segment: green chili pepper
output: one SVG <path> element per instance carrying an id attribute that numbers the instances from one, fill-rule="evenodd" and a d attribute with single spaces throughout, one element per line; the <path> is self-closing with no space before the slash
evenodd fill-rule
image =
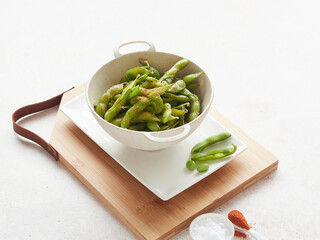
<path id="1" fill-rule="evenodd" d="M 200 73 L 195 73 L 188 75 L 184 77 L 183 76 L 183 81 L 186 81 L 184 82 L 188 84 L 189 83 L 190 83 L 197 78 L 203 74 L 203 72 L 198 72 Z"/>
<path id="2" fill-rule="evenodd" d="M 171 105 L 169 103 L 165 103 L 164 105 L 163 112 L 162 122 L 165 123 L 167 123 L 168 122 L 171 115 L 172 110 L 171 109 Z"/>
<path id="3" fill-rule="evenodd" d="M 107 108 L 107 105 L 104 103 L 98 103 L 95 108 L 96 113 L 103 118 Z"/>
<path id="4" fill-rule="evenodd" d="M 108 105 L 109 101 L 114 98 L 117 94 L 120 94 L 123 90 L 123 86 L 125 85 L 121 84 L 116 84 L 118 85 L 115 85 L 109 88 L 101 97 L 99 101 L 101 103 L 106 103 L 104 104 Z"/>
<path id="5" fill-rule="evenodd" d="M 191 84 L 187 84 L 186 87 L 188 90 L 192 91 L 199 87 L 200 85 L 201 84 L 193 83 L 189 83 Z"/>
<path id="6" fill-rule="evenodd" d="M 176 74 L 187 66 L 189 62 L 189 60 L 185 59 L 181 59 L 170 69 L 160 78 L 159 82 L 165 81 L 169 83 L 171 83 Z"/>
<path id="7" fill-rule="evenodd" d="M 181 92 L 184 88 L 185 90 L 186 85 L 184 81 L 183 80 L 179 80 L 173 84 L 168 90 L 168 92 L 172 93 L 176 93 Z"/>
<path id="8" fill-rule="evenodd" d="M 198 143 L 192 148 L 191 153 L 197 153 L 201 151 L 205 148 L 218 142 L 220 142 L 232 136 L 230 135 L 232 134 L 225 132 L 212 136 L 209 137 L 203 141 Z"/>
<path id="9" fill-rule="evenodd" d="M 190 102 L 191 103 L 190 112 L 188 119 L 188 122 L 190 122 L 198 117 L 200 112 L 200 103 L 199 99 L 197 95 L 193 94 L 194 95 L 189 96 Z"/>
<path id="10" fill-rule="evenodd" d="M 210 151 L 206 153 L 196 153 L 192 155 L 191 159 L 195 161 L 202 161 L 213 160 L 217 160 L 233 154 L 237 150 L 237 146 L 233 144 L 232 143 L 233 147 L 231 148 L 225 148 L 217 149 Z"/>
<path id="11" fill-rule="evenodd" d="M 128 128 L 130 125 L 132 120 L 138 115 L 150 104 L 150 100 L 148 98 L 144 97 L 142 97 L 139 101 L 130 108 L 126 113 L 121 122 L 121 127 L 124 128 Z"/>
<path id="12" fill-rule="evenodd" d="M 114 119 L 117 114 L 121 111 L 121 106 L 125 105 L 125 104 L 132 89 L 135 87 L 136 83 L 137 80 L 133 80 L 135 81 L 130 82 L 130 84 L 125 88 L 121 94 L 122 95 L 118 98 L 110 109 L 108 109 L 104 116 L 104 119 L 109 122 Z"/>
<path id="13" fill-rule="evenodd" d="M 177 95 L 170 93 L 167 92 L 163 94 L 163 97 L 169 98 L 175 101 L 182 102 L 188 102 L 190 101 L 188 97 L 184 95 Z"/>
<path id="14" fill-rule="evenodd" d="M 209 164 L 202 164 L 198 166 L 197 169 L 198 172 L 203 172 L 208 171 L 209 167 Z"/>
<path id="15" fill-rule="evenodd" d="M 158 123 L 154 121 L 149 121 L 148 123 L 147 121 L 147 126 L 149 130 L 154 131 L 159 131 L 160 129 L 160 127 Z"/>
<path id="16" fill-rule="evenodd" d="M 189 170 L 193 171 L 196 167 L 196 163 L 194 161 L 190 160 L 188 162 L 187 160 L 186 166 Z"/>

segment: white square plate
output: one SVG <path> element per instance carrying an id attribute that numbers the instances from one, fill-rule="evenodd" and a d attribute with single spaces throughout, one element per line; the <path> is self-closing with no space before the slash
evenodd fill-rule
<path id="1" fill-rule="evenodd" d="M 217 148 L 231 146 L 232 143 L 238 146 L 237 151 L 231 156 L 225 158 L 224 160 L 208 162 L 210 166 L 209 170 L 203 173 L 199 173 L 195 170 L 191 171 L 186 168 L 186 163 L 190 156 L 190 151 L 195 144 L 210 136 L 223 132 L 231 132 L 223 126 L 209 115 L 206 118 L 195 132 L 191 134 L 188 138 L 177 144 L 167 149 L 149 152 L 133 149 L 125 146 L 114 139 L 101 128 L 92 115 L 87 105 L 84 93 L 64 105 L 60 109 L 87 135 L 116 161 L 132 175 L 151 191 L 161 199 L 166 201 L 208 176 L 229 162 L 235 157 L 246 149 L 246 145 L 235 136 L 233 135 L 228 139 L 205 150 L 209 150 L 213 148 Z"/>

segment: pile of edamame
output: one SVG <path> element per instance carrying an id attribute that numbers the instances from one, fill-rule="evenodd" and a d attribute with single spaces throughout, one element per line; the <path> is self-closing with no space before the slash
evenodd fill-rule
<path id="1" fill-rule="evenodd" d="M 200 101 L 197 95 L 192 92 L 200 85 L 192 82 L 199 77 L 203 72 L 196 73 L 184 76 L 181 80 L 176 74 L 188 65 L 189 60 L 185 59 L 181 59 L 162 75 L 159 72 L 155 67 L 150 65 L 147 60 L 140 60 L 141 66 L 130 69 L 126 72 L 119 83 L 109 88 L 101 97 L 98 103 L 94 105 L 95 112 L 107 121 L 117 126 L 128 129 L 139 131 L 159 131 L 171 129 L 185 124 L 197 118 L 200 113 Z"/>
<path id="2" fill-rule="evenodd" d="M 200 151 L 204 150 L 207 147 L 214 144 L 225 140 L 232 136 L 230 133 L 224 132 L 219 134 L 209 137 L 203 141 L 198 143 L 192 148 L 191 153 L 191 160 L 187 161 L 186 165 L 188 169 L 192 171 L 197 168 L 198 173 L 199 172 L 204 172 L 208 170 L 209 168 L 209 164 L 203 162 L 207 161 L 218 160 L 219 160 L 236 152 L 237 148 L 237 146 L 233 144 L 232 143 L 232 147 L 214 149 L 204 153 Z M 197 165 L 198 162 L 198 167 Z"/>

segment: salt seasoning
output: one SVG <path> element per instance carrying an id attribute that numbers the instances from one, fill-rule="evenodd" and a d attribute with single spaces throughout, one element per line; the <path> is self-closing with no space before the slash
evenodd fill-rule
<path id="1" fill-rule="evenodd" d="M 223 240 L 227 239 L 230 234 L 229 232 L 223 223 L 218 223 L 209 218 L 204 218 L 195 224 L 192 229 L 192 235 L 194 239 L 195 240 Z"/>

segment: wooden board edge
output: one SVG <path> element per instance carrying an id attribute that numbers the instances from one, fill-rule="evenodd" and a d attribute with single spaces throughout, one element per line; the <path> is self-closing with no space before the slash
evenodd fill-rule
<path id="1" fill-rule="evenodd" d="M 59 155 L 59 162 L 71 173 L 83 184 L 85 185 L 102 204 L 105 207 L 112 213 L 114 217 L 120 220 L 134 235 L 140 239 L 146 240 L 146 238 L 140 233 L 138 229 L 137 229 L 131 224 L 126 219 L 109 201 L 105 198 L 103 196 L 91 183 L 86 180 L 76 168 L 67 161 L 66 160 L 60 153 Z"/>

